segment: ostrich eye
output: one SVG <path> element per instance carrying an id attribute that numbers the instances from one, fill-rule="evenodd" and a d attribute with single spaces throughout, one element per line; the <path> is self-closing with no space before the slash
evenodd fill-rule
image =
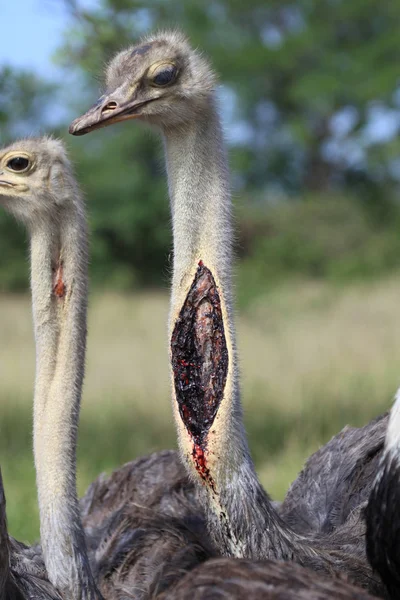
<path id="1" fill-rule="evenodd" d="M 20 172 L 24 171 L 29 167 L 30 163 L 28 158 L 20 156 L 17 156 L 12 158 L 6 163 L 7 168 L 13 171 Z"/>
<path id="2" fill-rule="evenodd" d="M 177 73 L 177 68 L 173 65 L 167 65 L 160 67 L 160 69 L 153 77 L 152 82 L 157 86 L 165 86 L 173 82 L 176 77 Z"/>

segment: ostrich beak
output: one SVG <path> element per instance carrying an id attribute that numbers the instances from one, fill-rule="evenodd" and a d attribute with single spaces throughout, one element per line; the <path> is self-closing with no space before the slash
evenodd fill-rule
<path id="1" fill-rule="evenodd" d="M 73 135 L 83 135 L 97 129 L 105 127 L 109 125 L 130 119 L 138 118 L 141 115 L 137 112 L 145 102 L 138 102 L 132 99 L 126 101 L 125 94 L 121 88 L 113 93 L 103 96 L 83 115 L 73 121 L 69 128 L 69 132 Z"/>

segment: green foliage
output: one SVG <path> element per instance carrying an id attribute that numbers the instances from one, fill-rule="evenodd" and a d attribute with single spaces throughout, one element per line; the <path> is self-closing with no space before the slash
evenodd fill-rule
<path id="1" fill-rule="evenodd" d="M 115 131 L 110 131 L 101 139 L 88 136 L 83 145 L 75 142 L 72 149 L 77 172 L 79 179 L 85 182 L 85 192 L 88 199 L 90 222 L 92 233 L 92 276 L 96 282 L 108 286 L 125 289 L 141 285 L 151 286 L 167 282 L 166 264 L 171 245 L 171 233 L 168 196 L 165 178 L 162 173 L 161 160 L 154 151 L 154 140 L 141 128 L 119 128 Z"/>
<path id="2" fill-rule="evenodd" d="M 371 386 L 364 382 L 348 382 L 348 397 L 338 398 L 326 388 L 308 399 L 307 405 L 291 411 L 286 410 L 286 399 L 270 403 L 265 390 L 254 389 L 254 395 L 248 399 L 248 404 L 255 409 L 246 411 L 245 423 L 253 458 L 259 471 L 279 461 L 285 466 L 272 478 L 263 478 L 267 488 L 274 498 L 283 499 L 290 482 L 296 477 L 306 457 L 336 434 L 345 424 L 350 423 L 354 426 L 361 426 L 387 409 L 391 390 L 388 384 L 383 394 L 376 391 L 371 401 L 365 406 L 365 396 L 371 396 Z M 126 405 L 117 404 L 117 411 L 112 398 L 101 397 L 102 410 L 89 415 L 84 414 L 80 425 L 78 455 L 79 492 L 82 496 L 89 484 L 104 472 L 108 473 L 135 458 L 151 452 L 168 448 L 176 448 L 176 435 L 172 423 L 156 418 L 150 410 L 141 410 L 128 399 Z M 30 404 L 27 399 L 23 401 L 7 399 L 1 410 L 0 416 L 3 435 L 0 440 L 3 477 L 8 500 L 7 511 L 11 534 L 18 539 L 27 543 L 36 541 L 39 536 L 37 500 L 35 490 L 35 477 L 31 436 L 32 420 Z M 101 440 L 101 452 L 99 452 L 99 440 Z M 321 393 L 325 400 L 321 404 Z"/>
<path id="3" fill-rule="evenodd" d="M 28 282 L 28 258 L 26 239 L 26 234 L 22 227 L 16 225 L 13 220 L 9 215 L 5 215 L 4 211 L 0 211 L 0 291 L 17 290 L 21 290 L 26 289 Z"/>
<path id="4" fill-rule="evenodd" d="M 30 129 L 38 129 L 44 125 L 46 111 L 49 107 L 50 99 L 55 90 L 55 86 L 42 80 L 34 74 L 28 71 L 12 69 L 10 66 L 0 65 L 0 120 L 1 144 L 6 144 L 16 138 L 27 134 Z"/>
<path id="5" fill-rule="evenodd" d="M 56 61 L 75 83 L 63 91 L 31 74 L 0 65 L 0 123 L 2 143 L 26 133 L 44 131 L 54 113 L 49 107 L 61 99 L 75 117 L 97 99 L 104 65 L 120 48 L 132 43 L 149 30 L 178 26 L 209 55 L 223 83 L 221 97 L 237 198 L 246 200 L 246 210 L 239 212 L 238 224 L 245 237 L 251 216 L 259 211 L 265 227 L 255 226 L 251 248 L 242 253 L 244 279 L 260 283 L 267 275 L 271 282 L 291 274 L 344 279 L 356 275 L 377 273 L 398 263 L 395 226 L 398 220 L 394 199 L 398 191 L 400 142 L 396 133 L 400 120 L 398 84 L 400 4 L 391 1 L 383 12 L 377 0 L 284 0 L 240 2 L 236 0 L 141 1 L 137 0 L 103 0 L 80 8 L 79 0 L 63 0 L 72 17 L 61 41 Z M 81 184 L 88 198 L 92 235 L 92 278 L 95 283 L 121 289 L 167 284 L 171 239 L 166 184 L 159 142 L 133 122 L 68 142 Z M 24 233 L 0 212 L 0 289 L 19 289 L 27 284 Z M 392 131 L 380 139 L 370 135 L 376 112 L 391 113 Z M 344 244 L 339 243 L 335 219 L 344 220 L 348 210 Z M 271 198 L 278 196 L 286 200 L 268 214 Z M 312 194 L 318 194 L 319 203 L 301 203 Z M 336 202 L 332 197 L 353 197 L 355 202 Z M 66 123 L 56 131 L 66 137 Z M 338 130 L 337 119 L 345 123 L 343 130 Z M 275 229 L 274 235 L 268 235 L 270 223 Z"/>
<path id="6" fill-rule="evenodd" d="M 238 290 L 240 304 L 247 304 L 256 295 L 274 287 L 277 283 L 294 276 L 311 279 L 341 282 L 368 277 L 378 277 L 390 270 L 400 268 L 400 212 L 392 209 L 392 224 L 383 226 L 371 219 L 355 198 L 329 195 L 324 197 L 313 196 L 282 204 L 268 210 L 263 209 L 241 210 L 241 236 L 239 247 L 243 259 L 239 268 L 240 283 Z"/>
<path id="7" fill-rule="evenodd" d="M 392 3 L 387 11 L 380 11 L 376 0 L 361 1 L 299 0 L 291 2 L 251 0 L 245 4 L 236 0 L 223 0 L 207 3 L 197 0 L 187 2 L 154 0 L 145 4 L 135 0 L 103 0 L 99 5 L 81 11 L 59 54 L 59 60 L 69 69 L 77 67 L 87 82 L 93 84 L 92 73 L 101 73 L 103 66 L 121 47 L 133 43 L 148 30 L 179 25 L 194 42 L 209 54 L 232 101 L 231 115 L 227 117 L 233 175 L 247 199 L 246 210 L 239 213 L 239 227 L 245 232 L 248 222 L 245 212 L 258 213 L 251 198 L 260 197 L 266 228 L 256 227 L 252 248 L 243 257 L 242 273 L 245 279 L 256 282 L 273 281 L 291 274 L 339 279 L 368 273 L 373 274 L 397 264 L 397 245 L 392 220 L 392 197 L 397 185 L 391 166 L 400 148 L 395 137 L 383 143 L 364 143 L 364 127 L 368 122 L 371 106 L 396 109 L 395 93 L 398 81 L 400 5 Z M 104 168 L 103 176 L 90 177 L 90 173 L 99 172 L 88 163 L 94 158 L 88 141 L 79 141 L 82 152 L 90 156 L 81 175 L 93 200 L 95 239 L 103 238 L 94 254 L 97 265 L 109 258 L 122 266 L 127 283 L 132 272 L 137 282 L 145 283 L 149 274 L 154 282 L 171 244 L 166 232 L 165 189 L 155 148 L 135 125 L 121 127 L 109 136 L 101 133 L 102 155 L 110 164 L 96 154 L 96 166 Z M 277 189 L 287 194 L 307 197 L 312 190 L 318 190 L 320 202 L 302 204 L 299 198 L 268 213 L 267 197 Z M 126 221 L 120 224 L 120 210 L 106 216 L 109 195 L 113 193 L 108 178 L 114 170 L 121 174 L 118 196 Z M 333 134 L 332 118 L 351 107 L 354 121 L 338 141 Z M 134 252 L 138 257 L 143 238 L 140 234 L 147 217 L 149 222 L 145 238 L 155 253 L 146 253 L 146 272 L 135 262 Z M 359 203 L 342 200 L 322 197 L 333 188 L 341 188 L 359 198 Z M 104 221 L 108 221 L 123 252 L 132 259 L 125 262 L 109 237 L 105 242 Z M 229 123 L 238 118 L 245 126 L 246 138 L 229 135 Z M 346 160 L 346 144 L 355 145 L 362 153 L 362 161 Z M 333 158 L 325 151 L 334 139 L 343 153 Z M 140 198 L 145 198 L 148 211 L 139 211 Z M 273 235 L 267 235 L 270 223 L 275 230 Z M 132 174 L 137 165 L 141 173 Z M 382 228 L 386 219 L 387 233 Z"/>
<path id="8" fill-rule="evenodd" d="M 392 2 L 385 11 L 380 10 L 379 0 L 356 0 L 352 2 L 324 0 L 271 1 L 267 7 L 262 0 L 252 0 L 244 4 L 235 0 L 221 0 L 212 2 L 171 0 L 167 3 L 157 0 L 145 3 L 134 0 L 103 0 L 100 4 L 80 12 L 73 28 L 67 33 L 64 45 L 59 54 L 60 61 L 69 68 L 78 68 L 88 82 L 93 81 L 91 73 L 101 73 L 104 63 L 123 46 L 132 43 L 146 30 L 179 25 L 189 36 L 194 45 L 198 45 L 209 54 L 223 82 L 233 93 L 236 118 L 242 119 L 247 126 L 246 144 L 232 139 L 235 167 L 248 188 L 262 188 L 271 182 L 293 191 L 305 187 L 321 190 L 338 180 L 337 173 L 345 175 L 361 169 L 369 180 L 373 180 L 379 170 L 385 169 L 385 177 L 390 180 L 387 154 L 372 157 L 377 144 L 366 144 L 362 134 L 371 106 L 378 104 L 384 108 L 398 108 L 395 94 L 398 84 L 400 5 Z M 333 136 L 331 120 L 341 109 L 351 107 L 355 120 L 341 142 L 356 141 L 366 155 L 355 164 L 348 160 L 327 159 L 324 149 Z"/>

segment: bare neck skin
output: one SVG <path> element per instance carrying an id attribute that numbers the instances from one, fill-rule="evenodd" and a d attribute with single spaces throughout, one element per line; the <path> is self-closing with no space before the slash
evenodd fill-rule
<path id="1" fill-rule="evenodd" d="M 84 368 L 86 339 L 87 283 L 87 237 L 85 217 L 82 205 L 74 199 L 60 207 L 58 215 L 35 223 L 31 229 L 31 279 L 34 327 L 36 347 L 36 373 L 34 403 L 34 449 L 39 501 L 42 549 L 50 581 L 64 594 L 75 599 L 94 598 L 99 596 L 90 570 L 76 492 L 76 441 Z"/>
<path id="2" fill-rule="evenodd" d="M 272 547 L 273 536 L 264 535 L 268 529 L 279 526 L 280 521 L 257 478 L 249 452 L 242 420 L 232 310 L 231 276 L 232 244 L 231 203 L 227 167 L 220 123 L 214 105 L 210 103 L 209 110 L 200 123 L 194 119 L 186 129 L 164 131 L 166 155 L 174 234 L 174 263 L 170 323 L 173 405 L 181 453 L 190 475 L 198 484 L 198 490 L 206 507 L 210 531 L 219 549 L 226 555 L 255 558 L 291 554 L 291 548 L 284 549 L 281 542 L 277 553 Z M 256 538 L 246 535 L 252 523 L 260 529 Z"/>

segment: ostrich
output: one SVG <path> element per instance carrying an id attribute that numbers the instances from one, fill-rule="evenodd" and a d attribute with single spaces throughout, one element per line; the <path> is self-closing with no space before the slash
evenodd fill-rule
<path id="1" fill-rule="evenodd" d="M 385 447 L 377 474 L 366 510 L 366 521 L 367 525 L 366 536 L 367 555 L 370 563 L 376 572 L 378 572 L 385 583 L 389 593 L 389 597 L 393 600 L 399 598 L 400 592 L 400 528 L 398 518 L 398 511 L 400 503 L 400 391 L 399 388 L 390 416 L 385 443 Z"/>
<path id="2" fill-rule="evenodd" d="M 242 421 L 232 309 L 231 276 L 232 225 L 228 173 L 220 123 L 214 99 L 215 76 L 205 59 L 192 49 L 181 33 L 169 32 L 147 38 L 143 43 L 122 51 L 110 63 L 107 70 L 107 91 L 87 113 L 73 122 L 69 131 L 75 135 L 82 135 L 100 127 L 135 118 L 157 126 L 163 133 L 173 222 L 174 252 L 172 291 L 169 325 L 171 374 L 174 414 L 176 422 L 181 456 L 197 489 L 201 505 L 205 507 L 208 529 L 218 552 L 236 558 L 293 560 L 320 572 L 346 571 L 351 579 L 372 591 L 380 590 L 380 586 L 365 561 L 361 504 L 351 512 L 348 519 L 333 531 L 311 531 L 307 537 L 297 532 L 281 518 L 258 480 L 250 455 Z M 368 463 L 375 458 L 382 446 L 385 423 L 385 417 L 364 430 L 366 437 L 374 430 L 379 440 L 371 444 Z M 351 456 L 352 466 L 343 469 L 354 486 L 362 466 L 359 455 Z M 363 479 L 358 498 L 360 502 L 366 497 L 369 483 Z M 341 464 L 336 464 L 337 478 L 332 485 L 343 485 Z M 309 464 L 301 479 L 306 482 L 312 471 Z M 356 445 L 350 431 L 347 437 L 352 451 Z M 331 510 L 324 505 L 324 518 Z M 316 499 L 320 510 L 324 499 Z M 336 448 L 344 448 L 347 442 L 339 443 Z"/>
<path id="3" fill-rule="evenodd" d="M 36 373 L 34 399 L 34 451 L 39 503 L 41 540 L 46 567 L 50 581 L 61 594 L 76 600 L 87 599 L 94 600 L 100 597 L 93 578 L 88 560 L 84 534 L 80 519 L 76 488 L 76 439 L 85 359 L 87 292 L 87 232 L 83 202 L 63 145 L 60 141 L 47 138 L 20 140 L 0 151 L 0 204 L 27 227 L 31 241 L 31 279 L 33 314 L 36 349 Z"/>
<path id="4" fill-rule="evenodd" d="M 241 592 L 249 587 L 249 577 L 258 583 L 252 594 L 269 580 L 271 597 L 287 597 L 287 585 L 308 585 L 322 599 L 335 597 L 367 599 L 368 595 L 339 580 L 330 583 L 301 567 L 279 563 L 257 564 L 232 560 L 204 562 L 216 553 L 208 542 L 203 512 L 196 502 L 194 485 L 187 478 L 176 453 L 166 451 L 140 459 L 121 468 L 107 479 L 101 478 L 92 484 L 81 504 L 83 521 L 88 542 L 88 553 L 96 580 L 107 598 L 120 598 L 128 594 L 137 598 L 174 598 L 208 584 L 204 579 L 205 572 L 209 573 L 221 590 L 230 591 L 232 597 L 242 597 Z M 27 224 L 32 237 L 32 288 L 41 283 L 43 287 L 33 297 L 43 299 L 46 291 L 48 304 L 56 303 L 50 324 L 56 327 L 60 314 L 64 324 L 68 323 L 77 285 L 86 290 L 86 271 L 65 241 L 74 218 L 78 221 L 82 238 L 76 246 L 82 249 L 85 233 L 83 210 L 61 142 L 45 139 L 20 141 L 0 152 L 0 185 L 6 189 L 6 195 L 0 195 L 0 203 Z M 60 593 L 48 580 L 39 547 L 29 548 L 7 536 L 5 517 L 5 499 L 0 481 L 0 595 L 8 599 L 60 600 Z M 86 553 L 77 505 L 69 523 L 61 522 L 64 536 L 72 527 L 80 529 L 80 551 Z M 63 352 L 55 359 L 60 370 L 60 360 L 69 348 L 73 357 L 78 346 L 69 347 L 64 338 L 65 332 L 61 327 L 56 332 Z M 40 321 L 39 342 L 48 322 L 45 306 L 41 305 Z M 58 260 L 62 246 L 64 262 L 49 274 L 52 260 Z M 51 224 L 54 237 L 50 245 L 43 234 Z M 35 261 L 39 251 L 39 232 L 42 232 L 40 272 Z M 231 590 L 232 581 L 237 575 L 241 583 Z M 91 574 L 84 586 L 95 585 Z M 84 596 L 90 593 L 90 587 L 86 587 L 79 592 Z M 290 567 L 297 568 L 287 584 Z M 221 564 L 227 576 L 221 579 Z M 47 272 L 47 287 L 42 278 Z M 63 588 L 64 597 L 72 596 Z M 95 586 L 93 593 L 100 595 Z M 73 265 L 68 261 L 74 257 Z"/>

